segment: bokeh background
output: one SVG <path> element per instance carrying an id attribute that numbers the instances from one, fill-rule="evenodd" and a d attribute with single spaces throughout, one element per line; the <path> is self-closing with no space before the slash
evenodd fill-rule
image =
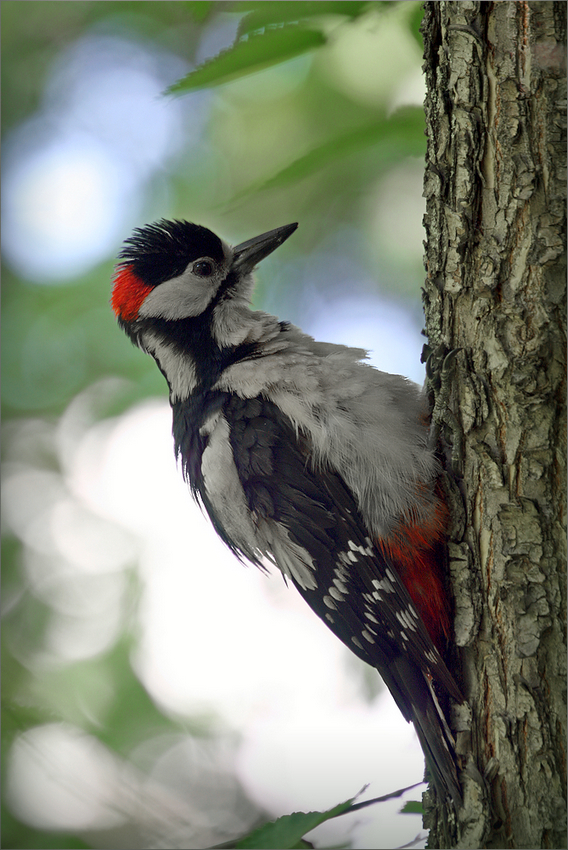
<path id="1" fill-rule="evenodd" d="M 134 227 L 159 218 L 182 217 L 206 225 L 233 244 L 294 220 L 300 229 L 260 267 L 254 305 L 290 320 L 318 338 L 368 348 L 375 366 L 423 382 L 421 329 L 423 122 L 419 2 L 345 3 L 67 2 L 4 0 L 2 5 L 3 125 L 2 255 L 3 541 L 3 847 L 207 847 L 243 833 L 259 821 L 297 810 L 330 808 L 370 784 L 365 797 L 378 796 L 423 779 L 420 747 L 376 675 L 345 649 L 281 580 L 241 566 L 214 536 L 175 469 L 166 385 L 151 359 L 134 349 L 116 326 L 108 304 L 115 256 Z M 172 96 L 163 91 L 233 42 L 245 15 L 291 6 L 323 37 L 321 47 L 219 85 Z M 401 799 L 330 822 L 312 834 L 318 846 L 392 847 L 411 842 L 422 828 L 418 815 L 400 815 Z"/>

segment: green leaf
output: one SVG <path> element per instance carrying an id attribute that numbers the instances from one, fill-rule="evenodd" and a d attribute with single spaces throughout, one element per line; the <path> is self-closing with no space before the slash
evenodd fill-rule
<path id="1" fill-rule="evenodd" d="M 405 805 L 401 808 L 400 813 L 403 814 L 423 814 L 423 807 L 420 801 L 411 800 L 405 803 Z"/>
<path id="2" fill-rule="evenodd" d="M 380 145 L 379 156 L 387 163 L 399 160 L 406 156 L 421 156 L 425 153 L 424 121 L 424 111 L 417 107 L 409 107 L 397 111 L 393 117 L 387 120 L 379 118 L 371 124 L 360 127 L 325 142 L 292 162 L 286 167 L 269 178 L 249 186 L 234 199 L 265 189 L 280 188 L 297 182 L 317 172 L 330 163 L 338 159 L 342 159 L 351 154 L 366 147 Z"/>
<path id="3" fill-rule="evenodd" d="M 186 0 L 185 6 L 189 11 L 192 18 L 199 23 L 204 22 L 215 6 L 214 0 Z"/>
<path id="4" fill-rule="evenodd" d="M 368 0 L 318 0 L 314 2 L 307 0 L 281 0 L 281 2 L 268 2 L 262 0 L 258 2 L 241 2 L 237 4 L 238 10 L 251 10 L 240 22 L 237 34 L 238 38 L 264 28 L 276 25 L 302 21 L 324 15 L 339 15 L 354 19 L 360 16 L 369 6 Z"/>
<path id="5" fill-rule="evenodd" d="M 221 848 L 235 848 L 235 850 L 256 850 L 261 847 L 265 850 L 272 850 L 276 847 L 280 850 L 294 850 L 298 848 L 311 846 L 302 840 L 305 834 L 326 821 L 389 799 L 398 797 L 423 783 L 417 783 L 376 798 L 358 803 L 354 801 L 365 791 L 368 786 L 364 786 L 359 793 L 352 798 L 324 812 L 298 812 L 283 816 L 272 822 L 263 825 L 237 840 L 218 845 L 211 850 L 221 850 Z"/>
<path id="6" fill-rule="evenodd" d="M 210 86 L 219 85 L 285 61 L 305 52 L 319 47 L 326 43 L 326 38 L 321 32 L 298 25 L 292 24 L 284 27 L 249 36 L 238 41 L 232 46 L 201 65 L 167 89 L 166 94 L 179 94 Z"/>
<path id="7" fill-rule="evenodd" d="M 293 848 L 297 847 L 300 841 L 305 834 L 327 820 L 341 815 L 348 811 L 355 798 L 353 798 L 325 812 L 298 812 L 280 817 L 276 821 L 263 825 L 235 843 L 235 848 L 264 848 L 264 850 Z"/>

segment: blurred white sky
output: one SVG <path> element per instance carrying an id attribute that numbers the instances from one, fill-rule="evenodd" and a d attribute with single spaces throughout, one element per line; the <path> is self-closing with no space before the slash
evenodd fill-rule
<path id="1" fill-rule="evenodd" d="M 6 522 L 29 543 L 27 571 L 37 593 L 59 610 L 46 644 L 45 668 L 97 654 L 111 644 L 117 635 L 125 569 L 137 550 L 143 583 L 140 642 L 132 663 L 152 698 L 167 711 L 190 716 L 212 710 L 226 727 L 239 730 L 238 773 L 253 799 L 275 815 L 332 806 L 371 783 L 366 797 L 383 794 L 422 779 L 423 757 L 413 732 L 385 691 L 369 704 L 363 699 L 357 662 L 280 577 L 239 565 L 194 504 L 174 462 L 171 441 L 171 412 L 166 402 L 148 402 L 121 418 L 85 427 L 91 400 L 88 393 L 77 399 L 59 427 L 58 445 L 67 467 L 66 487 L 54 494 L 49 476 L 29 481 L 29 470 L 9 470 L 5 488 Z M 75 731 L 49 727 L 29 735 L 12 756 L 10 797 L 20 815 L 39 826 L 88 827 L 95 823 L 111 825 L 121 810 L 130 810 L 124 798 L 104 791 L 116 783 L 120 769 L 95 741 Z M 351 818 L 357 825 L 355 847 L 394 847 L 412 838 L 419 828 L 418 819 L 395 816 L 401 801 L 393 802 Z M 74 776 L 77 747 L 89 769 Z M 330 840 L 337 839 L 338 821 L 320 829 Z M 98 388 L 98 393 L 118 390 L 112 384 Z M 53 784 L 52 776 L 59 768 L 63 780 Z M 40 671 L 43 662 L 35 657 L 33 666 Z"/>
<path id="2" fill-rule="evenodd" d="M 56 440 L 66 479 L 19 462 L 5 469 L 5 525 L 25 541 L 25 570 L 34 593 L 56 611 L 42 658 L 34 658 L 34 666 L 48 670 L 102 652 L 112 645 L 120 628 L 127 568 L 138 557 L 143 581 L 140 641 L 132 662 L 153 699 L 166 710 L 189 715 L 212 709 L 228 727 L 239 729 L 238 772 L 253 798 L 275 815 L 336 805 L 370 782 L 367 796 L 377 796 L 422 779 L 423 758 L 413 732 L 385 692 L 369 704 L 364 700 L 358 664 L 282 579 L 239 566 L 192 502 L 173 460 L 170 412 L 166 399 L 142 405 L 116 420 L 93 424 L 88 410 L 96 397 L 121 391 L 112 380 L 78 396 L 56 428 Z M 160 91 L 187 70 L 178 59 L 123 37 L 93 34 L 75 43 L 53 69 L 40 111 L 7 139 L 4 153 L 3 240 L 5 259 L 19 273 L 35 283 L 56 284 L 92 268 L 118 246 L 146 208 L 145 193 L 151 181 L 157 216 L 168 215 L 167 180 L 155 181 L 183 146 L 198 157 L 209 104 L 208 92 L 184 100 L 160 99 Z M 10 761 L 10 798 L 17 814 L 36 825 L 76 828 L 115 823 L 121 805 L 111 794 L 124 770 L 101 745 L 71 727 L 43 727 L 21 739 Z M 304 329 L 318 338 L 374 349 L 373 363 L 422 382 L 420 320 L 374 294 L 350 300 L 345 294 L 311 306 Z M 377 189 L 376 229 L 390 226 L 388 241 L 398 238 L 394 222 L 404 222 L 401 251 L 409 250 L 408 227 L 419 233 L 422 210 L 419 180 L 410 167 L 391 173 Z M 357 814 L 355 847 L 393 847 L 412 839 L 420 828 L 419 818 L 397 816 L 400 800 Z M 404 57 L 392 103 L 422 102 L 415 63 Z M 344 56 L 353 56 L 353 46 L 336 43 L 336 75 L 346 74 Z M 337 822 L 320 830 L 320 840 L 336 840 Z M 19 650 L 22 663 L 30 663 L 23 645 Z M 130 787 L 144 793 L 131 776 Z"/>

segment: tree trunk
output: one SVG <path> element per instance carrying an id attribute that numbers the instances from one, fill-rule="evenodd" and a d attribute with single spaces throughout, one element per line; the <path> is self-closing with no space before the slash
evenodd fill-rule
<path id="1" fill-rule="evenodd" d="M 452 513 L 449 580 L 455 603 L 455 668 L 468 702 L 453 709 L 452 722 L 462 763 L 463 809 L 454 813 L 429 793 L 426 800 L 430 847 L 566 847 L 566 541 L 565 536 L 566 466 L 565 371 L 566 364 L 565 231 L 566 3 L 560 2 L 427 2 L 423 27 L 427 84 L 426 279 L 424 296 L 433 380 L 434 416 L 447 446 L 448 490 Z M 443 353 L 458 349 L 440 372 Z"/>

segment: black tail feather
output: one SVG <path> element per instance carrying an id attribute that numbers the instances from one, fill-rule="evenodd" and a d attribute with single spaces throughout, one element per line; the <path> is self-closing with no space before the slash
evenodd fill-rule
<path id="1" fill-rule="evenodd" d="M 457 807 L 462 806 L 462 797 L 457 770 L 455 748 L 455 743 L 433 689 L 422 672 L 406 656 L 400 656 L 389 667 L 388 675 L 381 671 L 384 679 L 405 718 L 413 722 L 434 784 L 438 793 L 444 796 L 449 796 Z"/>

